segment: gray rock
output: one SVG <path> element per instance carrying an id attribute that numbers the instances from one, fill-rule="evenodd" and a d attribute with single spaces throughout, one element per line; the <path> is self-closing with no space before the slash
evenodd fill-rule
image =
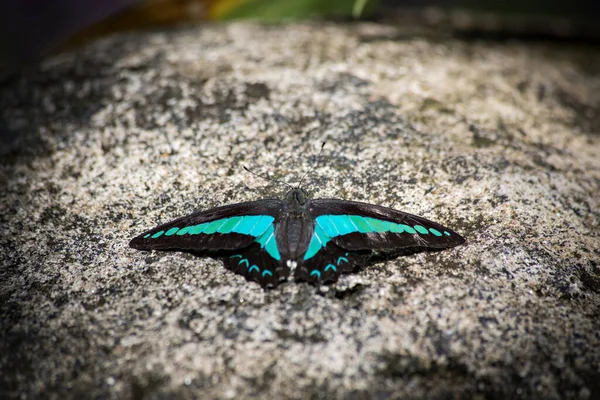
<path id="1" fill-rule="evenodd" d="M 236 23 L 168 31 L 115 36 L 74 52 L 53 57 L 37 69 L 4 84 L 0 93 L 0 125 L 3 153 L 0 168 L 0 398 L 139 398 L 600 398 L 600 53 L 539 43 L 432 40 L 404 35 L 402 29 L 372 24 L 313 24 L 263 25 Z M 332 196 L 382 204 L 427 217 L 454 228 L 468 238 L 468 245 L 445 251 L 384 260 L 321 289 L 293 281 L 268 292 L 225 269 L 218 261 L 182 253 L 138 252 L 127 247 L 129 239 L 153 225 L 194 211 L 227 203 L 283 195 L 286 188 L 245 173 L 243 165 L 293 183 L 314 159 L 322 141 L 329 143 L 306 183 L 316 198 Z"/>

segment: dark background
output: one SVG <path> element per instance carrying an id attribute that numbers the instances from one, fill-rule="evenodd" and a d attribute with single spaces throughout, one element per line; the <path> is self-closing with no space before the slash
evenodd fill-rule
<path id="1" fill-rule="evenodd" d="M 354 17 L 382 21 L 393 24 L 409 24 L 443 33 L 476 38 L 480 37 L 501 39 L 516 38 L 523 40 L 550 40 L 579 42 L 597 44 L 600 37 L 600 3 L 587 0 L 562 1 L 532 0 L 522 1 L 512 0 L 369 0 L 357 15 L 354 0 L 251 0 L 225 3 L 221 0 L 109 0 L 100 2 L 91 0 L 29 1 L 15 0 L 1 0 L 0 5 L 0 79 L 10 76 L 51 52 L 58 52 L 115 32 L 197 22 L 239 18 L 275 20 L 310 18 L 333 19 L 349 19 Z"/>

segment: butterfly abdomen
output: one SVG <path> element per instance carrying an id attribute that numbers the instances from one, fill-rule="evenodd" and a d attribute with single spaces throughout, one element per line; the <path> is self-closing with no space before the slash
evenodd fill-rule
<path id="1" fill-rule="evenodd" d="M 292 214 L 284 213 L 275 225 L 276 237 L 277 243 L 282 255 L 283 262 L 287 263 L 287 260 L 298 261 L 305 253 L 307 249 L 313 233 L 314 221 L 308 214 Z"/>

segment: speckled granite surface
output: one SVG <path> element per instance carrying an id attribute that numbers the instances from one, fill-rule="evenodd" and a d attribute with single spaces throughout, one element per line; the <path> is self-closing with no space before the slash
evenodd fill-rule
<path id="1" fill-rule="evenodd" d="M 396 28 L 374 25 L 259 25 L 239 23 L 114 37 L 48 60 L 39 68 L 1 85 L 0 92 L 1 163 L 0 170 L 0 398 L 277 398 L 600 398 L 600 51 L 530 43 L 464 42 L 448 39 L 431 40 L 409 36 Z M 127 248 L 128 240 L 146 228 L 193 211 L 227 203 L 283 195 L 285 187 L 267 183 L 243 171 L 242 164 L 294 183 L 325 139 L 328 144 L 306 186 L 317 197 L 337 197 L 373 202 L 427 217 L 458 230 L 470 243 L 451 250 L 385 260 L 324 288 L 290 282 L 268 292 L 225 269 L 218 261 L 179 253 L 144 253 Z"/>

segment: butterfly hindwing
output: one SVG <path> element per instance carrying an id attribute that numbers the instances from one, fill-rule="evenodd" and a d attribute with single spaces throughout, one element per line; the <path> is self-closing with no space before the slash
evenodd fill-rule
<path id="1" fill-rule="evenodd" d="M 244 249 L 233 252 L 223 258 L 224 265 L 229 269 L 234 272 L 244 276 L 248 281 L 255 281 L 259 283 L 264 287 L 273 287 L 282 281 L 288 278 L 291 270 L 284 264 L 270 256 L 266 250 L 261 248 L 260 243 L 255 243 Z"/>
<path id="2" fill-rule="evenodd" d="M 342 249 L 333 242 L 329 242 L 326 246 L 313 257 L 301 263 L 295 271 L 294 275 L 297 280 L 306 281 L 313 283 L 320 283 L 333 282 L 337 281 L 341 273 L 346 273 L 351 272 L 358 266 L 363 264 L 363 256 L 355 252 Z"/>
<path id="3" fill-rule="evenodd" d="M 273 230 L 273 221 L 281 205 L 279 200 L 261 200 L 257 201 L 229 205 L 191 214 L 156 227 L 139 235 L 130 242 L 131 247 L 142 250 L 173 250 L 177 249 L 198 251 L 211 250 L 233 250 L 247 247 L 263 238 L 263 234 Z M 265 243 L 274 255 L 277 251 L 276 244 L 272 241 Z"/>
<path id="4" fill-rule="evenodd" d="M 331 241 L 340 247 L 347 250 L 389 250 L 410 247 L 419 247 L 437 249 L 453 247 L 465 242 L 464 238 L 452 230 L 434 222 L 421 217 L 384 207 L 365 203 L 333 199 L 312 199 L 310 211 L 316 222 L 312 240 L 305 256 L 305 261 L 319 253 Z"/>

